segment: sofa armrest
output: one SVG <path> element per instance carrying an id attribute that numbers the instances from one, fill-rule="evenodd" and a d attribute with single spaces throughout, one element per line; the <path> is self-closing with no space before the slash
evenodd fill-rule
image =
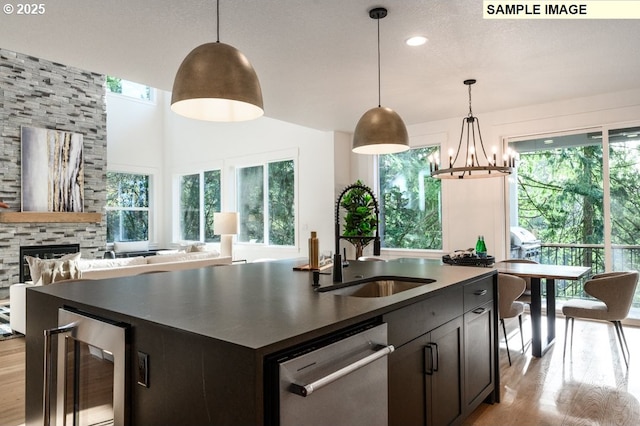
<path id="1" fill-rule="evenodd" d="M 26 289 L 30 287 L 35 287 L 35 284 L 21 283 L 10 285 L 10 307 L 11 311 L 10 316 L 10 327 L 15 332 L 26 334 Z"/>

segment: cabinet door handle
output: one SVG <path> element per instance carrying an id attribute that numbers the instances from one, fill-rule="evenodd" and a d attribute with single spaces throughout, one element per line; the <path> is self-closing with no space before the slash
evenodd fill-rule
<path id="1" fill-rule="evenodd" d="M 431 344 L 427 344 L 423 349 L 424 349 L 423 353 L 424 363 L 424 373 L 427 375 L 433 375 L 434 371 L 433 367 L 434 363 L 433 358 L 433 351 L 432 346 Z M 427 353 L 428 350 L 428 355 Z"/>
<path id="2" fill-rule="evenodd" d="M 437 372 L 439 368 L 439 349 L 437 344 L 436 343 L 432 343 L 432 344 L 435 348 L 436 355 L 435 358 L 436 361 L 435 366 L 433 369 L 434 372 Z"/>
<path id="3" fill-rule="evenodd" d="M 52 345 L 52 336 L 63 334 L 71 334 L 76 329 L 77 323 L 73 321 L 72 323 L 51 329 L 44 330 L 44 344 L 45 348 L 44 353 L 44 366 L 43 399 L 43 422 L 44 426 L 50 426 L 50 412 L 51 400 L 50 389 L 52 381 Z M 59 345 L 64 343 L 58 342 Z"/>
<path id="4" fill-rule="evenodd" d="M 439 361 L 439 351 L 437 343 L 428 343 L 424 348 L 424 359 L 425 369 L 424 373 L 427 375 L 432 375 L 438 371 Z M 434 356 L 434 348 L 435 350 L 435 359 Z M 426 353 L 428 349 L 428 354 Z"/>
<path id="5" fill-rule="evenodd" d="M 474 293 L 474 295 L 479 296 L 483 296 L 487 294 L 487 289 L 482 289 L 480 290 L 476 290 Z"/>
<path id="6" fill-rule="evenodd" d="M 482 308 L 477 308 L 471 312 L 475 313 L 473 314 L 481 314 L 485 312 L 486 310 L 486 308 L 480 307 Z"/>

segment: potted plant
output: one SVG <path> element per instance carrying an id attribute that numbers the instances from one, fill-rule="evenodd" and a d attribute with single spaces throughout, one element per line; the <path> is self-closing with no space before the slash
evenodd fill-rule
<path id="1" fill-rule="evenodd" d="M 364 248 L 370 244 L 374 239 L 374 232 L 376 231 L 378 223 L 377 214 L 377 203 L 370 189 L 359 180 L 355 184 L 348 186 L 340 200 L 340 205 L 346 212 L 344 219 L 344 224 L 342 238 L 354 245 L 356 252 L 356 259 L 362 256 Z"/>

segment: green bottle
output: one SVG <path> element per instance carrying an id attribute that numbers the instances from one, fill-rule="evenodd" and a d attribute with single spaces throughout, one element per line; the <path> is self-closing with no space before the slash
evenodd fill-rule
<path id="1" fill-rule="evenodd" d="M 479 235 L 478 238 L 475 249 L 476 253 L 477 256 L 481 258 L 486 258 L 487 256 L 487 250 L 483 235 Z"/>

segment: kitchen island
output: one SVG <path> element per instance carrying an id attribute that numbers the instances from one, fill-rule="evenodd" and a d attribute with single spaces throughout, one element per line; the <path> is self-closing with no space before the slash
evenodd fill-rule
<path id="1" fill-rule="evenodd" d="M 499 379 L 497 363 L 496 298 L 497 275 L 494 269 L 442 265 L 438 262 L 393 261 L 389 262 L 353 262 L 344 271 L 344 283 L 374 279 L 436 280 L 430 283 L 385 297 L 350 297 L 319 291 L 312 286 L 312 274 L 292 270 L 304 261 L 297 260 L 236 265 L 104 280 L 62 283 L 31 289 L 27 292 L 26 421 L 28 425 L 42 424 L 44 330 L 57 327 L 58 308 L 66 307 L 98 317 L 128 324 L 130 331 L 127 344 L 128 360 L 127 416 L 133 424 L 270 424 L 266 411 L 264 359 L 270 355 L 373 319 L 389 325 L 389 342 L 401 349 L 408 348 L 441 325 L 460 324 L 456 329 L 457 342 L 458 390 L 461 399 L 455 419 L 459 422 L 484 399 L 494 401 L 499 398 Z M 478 337 L 485 340 L 484 362 L 489 375 L 479 391 L 469 390 L 469 379 L 477 380 L 472 350 L 464 351 L 465 343 L 478 344 Z M 421 380 L 402 367 L 401 358 L 389 358 L 389 414 L 407 409 L 393 406 L 398 377 L 405 376 L 416 383 Z M 138 352 L 148 355 L 148 381 L 144 387 L 137 384 Z M 467 316 L 475 311 L 485 319 L 480 324 L 484 334 L 464 333 Z M 330 275 L 320 275 L 320 289 L 333 285 Z M 439 424 L 438 419 L 427 414 L 426 424 Z M 407 355 L 413 360 L 422 347 Z"/>

